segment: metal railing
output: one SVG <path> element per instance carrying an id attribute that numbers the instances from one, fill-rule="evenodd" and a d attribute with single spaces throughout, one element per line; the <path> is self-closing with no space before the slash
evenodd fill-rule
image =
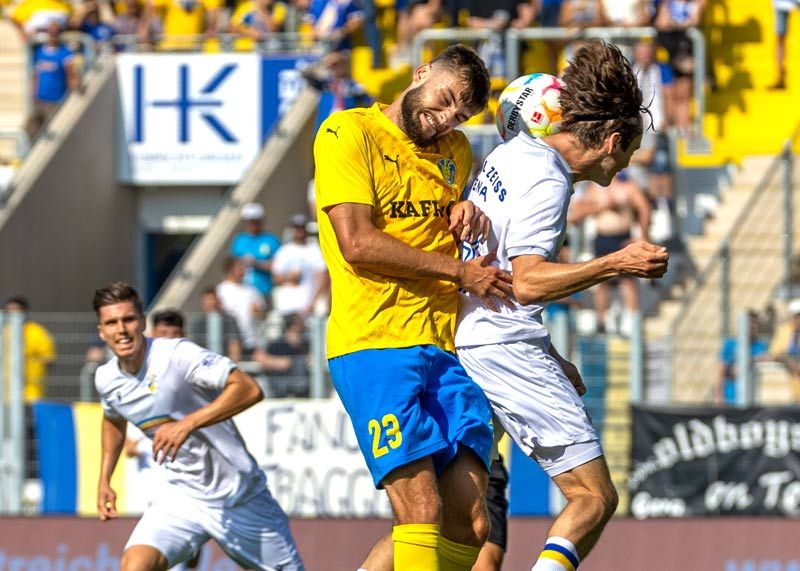
<path id="1" fill-rule="evenodd" d="M 0 377 L 4 382 L 0 383 L 0 515 L 20 514 L 22 510 L 22 492 L 25 474 L 25 410 L 23 394 L 24 390 L 24 365 L 23 316 L 20 312 L 6 313 L 0 312 Z"/>
<path id="2" fill-rule="evenodd" d="M 523 41 L 537 40 L 544 41 L 566 41 L 596 38 L 601 38 L 610 41 L 629 40 L 656 37 L 657 29 L 650 27 L 623 28 L 615 27 L 586 28 L 577 30 L 568 28 L 537 28 L 509 29 L 504 34 L 506 78 L 510 80 L 520 75 L 521 50 L 520 46 Z M 687 150 L 695 152 L 709 152 L 709 143 L 703 134 L 703 120 L 705 113 L 706 44 L 705 38 L 699 29 L 692 28 L 686 31 L 693 45 L 694 57 L 693 85 L 695 112 L 694 122 L 695 130 Z M 412 62 L 416 65 L 423 63 L 423 51 L 426 42 L 433 41 L 478 41 L 495 40 L 500 36 L 498 32 L 482 29 L 449 28 L 421 30 L 414 38 L 412 45 Z"/>
<path id="3" fill-rule="evenodd" d="M 670 334 L 673 358 L 681 361 L 673 361 L 673 389 L 680 400 L 705 401 L 711 397 L 706 380 L 713 369 L 722 340 L 731 335 L 733 315 L 745 309 L 762 309 L 775 292 L 779 298 L 789 299 L 793 294 L 793 263 L 798 221 L 794 204 L 795 194 L 793 145 L 800 139 L 799 127 L 769 166 L 760 182 L 755 187 L 709 261 L 696 277 L 671 325 Z M 697 381 L 686 380 L 687 375 L 698 374 Z M 709 337 L 709 326 L 716 329 Z"/>
<path id="4" fill-rule="evenodd" d="M 202 51 L 211 46 L 216 50 L 226 53 L 238 51 L 254 51 L 267 54 L 287 53 L 320 55 L 328 51 L 329 45 L 323 40 L 314 40 L 310 35 L 296 32 L 278 32 L 269 34 L 266 38 L 257 39 L 247 35 L 235 33 L 174 35 L 175 34 L 157 34 L 145 40 L 136 34 L 113 36 L 109 42 L 115 51 L 133 52 L 170 51 L 188 52 L 195 51 Z"/>

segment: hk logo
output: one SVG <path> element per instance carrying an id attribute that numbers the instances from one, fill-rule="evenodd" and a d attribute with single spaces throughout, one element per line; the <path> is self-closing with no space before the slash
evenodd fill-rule
<path id="1" fill-rule="evenodd" d="M 198 116 L 221 139 L 227 143 L 236 143 L 237 139 L 212 111 L 223 106 L 223 100 L 213 97 L 215 93 L 237 68 L 237 64 L 226 64 L 203 86 L 196 93 L 192 91 L 190 79 L 190 70 L 188 65 L 184 64 L 179 66 L 177 95 L 175 99 L 146 101 L 145 96 L 145 65 L 134 65 L 134 109 L 133 142 L 142 143 L 145 139 L 144 116 L 147 107 L 164 108 L 173 108 L 177 115 L 179 143 L 188 143 L 190 138 L 192 118 Z"/>

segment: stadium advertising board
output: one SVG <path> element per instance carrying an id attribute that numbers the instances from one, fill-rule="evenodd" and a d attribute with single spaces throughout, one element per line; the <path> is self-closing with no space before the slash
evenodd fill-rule
<path id="1" fill-rule="evenodd" d="M 278 118 L 299 94 L 305 84 L 299 71 L 310 59 L 293 56 L 267 57 L 256 54 L 161 54 L 120 54 L 117 59 L 117 72 L 122 114 L 118 148 L 118 177 L 121 182 L 140 185 L 225 185 L 237 183 L 256 155 Z"/>
<path id="2" fill-rule="evenodd" d="M 642 519 L 653 517 L 681 517 L 711 515 L 758 515 L 800 517 L 800 407 L 757 407 L 742 409 L 633 407 L 633 436 L 631 473 L 629 481 L 632 516 Z"/>
<path id="3" fill-rule="evenodd" d="M 264 401 L 238 415 L 235 421 L 246 442 L 248 448 L 267 475 L 270 490 L 288 515 L 298 517 L 392 517 L 386 492 L 376 490 L 361 454 L 350 420 L 338 399 L 293 401 L 287 400 Z"/>

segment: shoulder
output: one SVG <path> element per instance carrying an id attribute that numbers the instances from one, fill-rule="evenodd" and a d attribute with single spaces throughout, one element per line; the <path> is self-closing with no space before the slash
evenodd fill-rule
<path id="1" fill-rule="evenodd" d="M 109 383 L 119 376 L 119 370 L 116 356 L 110 360 L 97 368 L 95 372 L 95 385 L 98 392 L 102 395 Z"/>

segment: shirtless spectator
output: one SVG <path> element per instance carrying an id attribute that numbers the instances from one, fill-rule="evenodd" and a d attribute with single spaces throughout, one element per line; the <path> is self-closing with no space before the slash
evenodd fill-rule
<path id="1" fill-rule="evenodd" d="M 575 207 L 570 210 L 569 221 L 575 223 L 589 216 L 594 218 L 596 232 L 595 243 L 595 257 L 600 257 L 619 250 L 634 240 L 648 241 L 651 207 L 645 195 L 639 187 L 627 177 L 626 173 L 622 170 L 607 188 L 603 189 L 596 185 L 590 185 L 585 198 L 575 202 Z M 598 284 L 593 291 L 594 304 L 597 315 L 597 333 L 605 333 L 607 324 L 606 315 L 610 303 L 612 286 L 618 285 L 628 320 L 623 319 L 619 330 L 627 332 L 630 315 L 639 309 L 638 283 L 635 277 L 625 277 Z"/>

